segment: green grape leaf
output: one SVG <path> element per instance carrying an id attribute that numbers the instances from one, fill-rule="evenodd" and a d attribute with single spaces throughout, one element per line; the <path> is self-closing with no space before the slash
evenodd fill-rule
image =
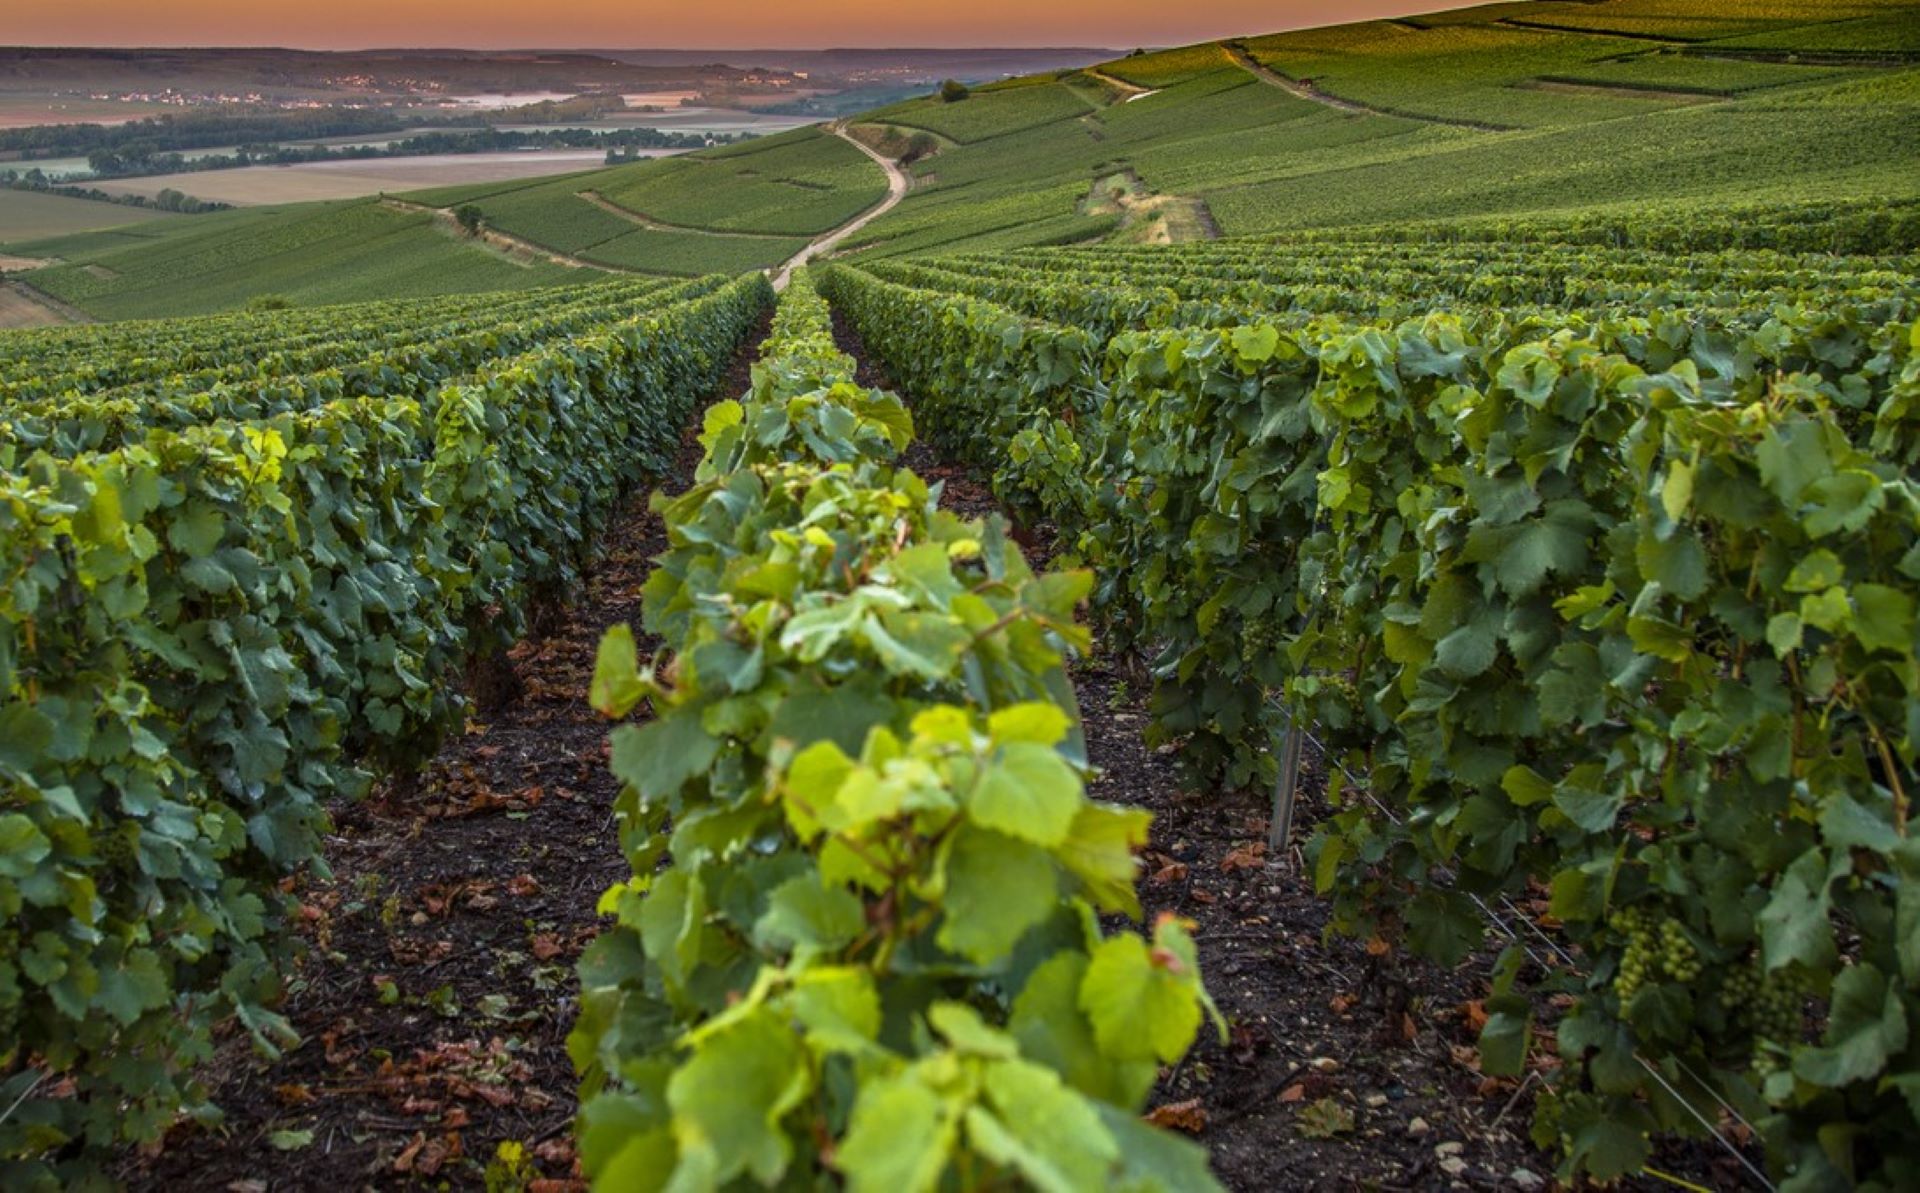
<path id="1" fill-rule="evenodd" d="M 639 726 L 621 725 L 611 733 L 612 748 L 610 766 L 615 776 L 638 791 L 648 802 L 675 795 L 685 783 L 708 770 L 718 753 L 720 742 L 707 733 L 696 710 L 676 710 L 661 719 Z"/>
<path id="2" fill-rule="evenodd" d="M 767 909 L 753 927 L 754 943 L 765 949 L 792 952 L 797 962 L 842 949 L 863 931 L 867 922 L 861 901 L 847 889 L 823 885 L 816 873 L 797 876 L 779 885 L 768 898 Z"/>
<path id="3" fill-rule="evenodd" d="M 1137 850 L 1145 846 L 1152 815 L 1144 810 L 1089 802 L 1079 807 L 1066 838 L 1055 851 L 1061 863 L 1084 884 L 1088 896 L 1103 911 L 1124 913 L 1138 920 L 1141 910 L 1135 886 L 1138 870 Z"/>
<path id="4" fill-rule="evenodd" d="M 1855 607 L 1851 628 L 1855 636 L 1869 650 L 1881 650 L 1910 654 L 1915 648 L 1915 600 L 1909 593 L 1889 586 L 1862 582 L 1851 589 Z"/>
<path id="5" fill-rule="evenodd" d="M 1000 747 L 982 772 L 968 802 L 968 815 L 977 824 L 1048 848 L 1062 844 L 1084 802 L 1079 776 L 1054 748 L 1020 740 Z"/>
<path id="6" fill-rule="evenodd" d="M 1868 962 L 1845 967 L 1834 981 L 1829 1017 L 1822 1046 L 1797 1049 L 1793 1062 L 1794 1075 L 1815 1085 L 1838 1088 L 1875 1077 L 1885 1070 L 1890 1060 L 1905 1049 L 1909 1036 L 1909 1026 L 1898 986 Z"/>
<path id="7" fill-rule="evenodd" d="M 98 991 L 95 997 L 97 1004 L 122 1025 L 131 1025 L 145 1012 L 167 1006 L 170 996 L 168 973 L 159 957 L 150 949 L 133 949 L 115 963 L 103 964 L 98 970 Z"/>
<path id="8" fill-rule="evenodd" d="M 1118 1146 L 1085 1097 L 1065 1086 L 1054 1072 L 1021 1060 L 1006 1060 L 986 1066 L 984 1089 L 997 1114 L 990 1116 L 976 1106 L 967 1118 L 969 1139 L 992 1161 L 1019 1171 L 1034 1187 L 1064 1193 L 1106 1187 L 1110 1168 L 1118 1156 Z"/>
<path id="9" fill-rule="evenodd" d="M 1205 1149 L 1168 1131 L 1158 1130 L 1118 1106 L 1097 1103 L 1095 1108 L 1118 1145 L 1120 1156 L 1119 1171 L 1107 1187 L 1135 1193 L 1225 1193 L 1223 1188 L 1212 1174 Z"/>
<path id="10" fill-rule="evenodd" d="M 1759 917 L 1767 970 L 1778 969 L 1796 961 L 1815 967 L 1830 964 L 1836 955 L 1833 927 L 1830 918 L 1830 876 L 1827 860 L 1818 850 L 1809 850 L 1789 866 Z"/>
<path id="11" fill-rule="evenodd" d="M 780 1179 L 791 1159 L 791 1140 L 779 1120 L 801 1103 L 811 1088 L 811 1074 L 794 1033 L 765 1009 L 730 1022 L 698 1040 L 691 1057 L 673 1075 L 666 1090 L 683 1151 L 693 1142 L 709 1147 L 720 1164 L 714 1177 L 721 1183 L 747 1173 L 766 1186 Z"/>
<path id="12" fill-rule="evenodd" d="M 954 1111 L 941 1096 L 909 1074 L 863 1083 L 846 1134 L 835 1153 L 835 1164 L 847 1180 L 849 1193 L 928 1193 L 938 1187 L 957 1139 L 958 1129 Z"/>
<path id="13" fill-rule="evenodd" d="M 796 977 L 788 1002 L 796 1020 L 805 1025 L 807 1046 L 820 1051 L 862 1054 L 878 1050 L 872 1045 L 881 1028 L 881 1007 L 871 971 L 858 967 L 807 968 Z"/>
<path id="14" fill-rule="evenodd" d="M 1089 1021 L 1077 1002 L 1089 961 L 1077 952 L 1063 952 L 1050 958 L 1033 971 L 1015 999 L 1008 1027 L 1019 1043 L 1021 1054 L 1058 1072 L 1066 1082 L 1092 1098 L 1136 1109 L 1146 1096 L 1158 1071 L 1154 1060 L 1117 1061 L 1100 1052 Z"/>
<path id="15" fill-rule="evenodd" d="M 937 942 L 942 947 L 983 965 L 1004 959 L 1027 931 L 1045 919 L 1058 903 L 1058 877 L 1053 861 L 1043 849 L 995 832 L 968 827 L 956 832 L 946 858 L 946 890 Z"/>
<path id="16" fill-rule="evenodd" d="M 604 716 L 613 719 L 623 718 L 641 701 L 646 691 L 637 667 L 637 651 L 631 627 L 624 622 L 607 629 L 599 644 L 589 697 L 591 705 Z"/>
<path id="17" fill-rule="evenodd" d="M 1159 1060 L 1170 1063 L 1183 1055 L 1199 1028 L 1203 1012 L 1197 995 L 1197 976 L 1189 971 L 1174 972 L 1175 961 L 1151 950 L 1139 936 L 1128 934 L 1108 938 L 1094 950 L 1080 990 L 1080 1005 L 1093 1026 L 1096 1042 L 1104 1055 L 1120 1060 Z"/>
<path id="18" fill-rule="evenodd" d="M 1651 582 L 1658 583 L 1663 590 L 1682 600 L 1692 600 L 1705 591 L 1709 578 L 1706 554 L 1697 537 L 1690 532 L 1683 530 L 1664 540 L 1642 533 L 1636 548 L 1636 557 L 1641 574 Z"/>
<path id="19" fill-rule="evenodd" d="M 19 813 L 9 812 L 0 815 L 0 877 L 15 879 L 25 878 L 33 874 L 38 866 L 51 852 L 52 844 L 29 817 Z"/>

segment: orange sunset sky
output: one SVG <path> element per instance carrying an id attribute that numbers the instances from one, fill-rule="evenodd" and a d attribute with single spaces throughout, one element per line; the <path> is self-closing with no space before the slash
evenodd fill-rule
<path id="1" fill-rule="evenodd" d="M 520 0 L 109 0 L 0 0 L 0 45 L 274 45 L 328 48 L 419 46 L 478 48 L 814 48 L 844 46 L 1156 46 L 1449 7 L 1419 0 L 1221 0 L 1185 4 L 1156 0 L 897 0 L 708 0 L 698 3 L 657 0 L 562 0 L 553 4 Z"/>

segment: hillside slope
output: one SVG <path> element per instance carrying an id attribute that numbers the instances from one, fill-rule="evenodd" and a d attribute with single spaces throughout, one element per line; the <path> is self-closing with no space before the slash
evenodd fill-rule
<path id="1" fill-rule="evenodd" d="M 1901 198 L 1920 194 L 1920 9 L 1912 0 L 1790 0 L 1711 5 L 1694 0 L 1604 0 L 1600 3 L 1496 4 L 1406 20 L 1370 22 L 1184 48 L 980 90 L 955 105 L 924 99 L 869 114 L 869 121 L 942 135 L 947 147 L 917 166 L 920 184 L 897 213 L 875 224 L 865 247 L 875 256 L 998 248 L 1112 235 L 1141 240 L 1182 239 L 1155 225 L 1153 196 L 1174 196 L 1203 207 L 1224 236 L 1420 219 L 1702 207 L 1782 201 Z M 1135 201 L 1103 212 L 1092 187 L 1112 175 L 1125 175 Z"/>
<path id="2" fill-rule="evenodd" d="M 1781 203 L 1866 203 L 1920 199 L 1920 0 L 1571 0 L 1512 3 L 1204 44 L 975 88 L 964 100 L 919 99 L 866 113 L 850 131 L 894 157 L 913 152 L 913 192 L 841 249 L 869 259 L 1110 239 L 1148 243 L 1422 221 L 1726 212 Z M 887 192 L 883 171 L 825 128 L 812 128 L 686 156 L 547 179 L 425 191 L 408 198 L 443 210 L 470 202 L 522 252 L 519 259 L 450 237 L 427 213 L 383 211 L 373 203 L 319 205 L 176 221 L 106 237 L 12 245 L 8 251 L 68 262 L 33 275 L 35 284 L 102 317 L 217 310 L 268 292 L 307 302 L 545 284 L 596 276 L 598 269 L 676 276 L 773 268 L 821 234 L 872 208 Z M 542 252 L 589 266 L 572 270 L 540 258 Z"/>

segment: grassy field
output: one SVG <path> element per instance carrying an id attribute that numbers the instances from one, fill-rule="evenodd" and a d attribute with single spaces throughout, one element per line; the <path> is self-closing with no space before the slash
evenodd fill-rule
<path id="1" fill-rule="evenodd" d="M 129 206 L 27 191 L 0 189 L 0 247 L 108 228 L 169 220 L 175 218 L 165 213 Z"/>
<path id="2" fill-rule="evenodd" d="M 260 295 L 279 295 L 303 305 L 550 285 L 602 275 L 551 264 L 523 265 L 444 232 L 429 215 L 394 211 L 375 202 L 258 209 L 179 219 L 161 235 L 72 237 L 23 247 L 25 255 L 60 256 L 66 263 L 32 272 L 32 284 L 105 319 L 208 313 L 242 305 Z"/>
<path id="3" fill-rule="evenodd" d="M 1756 33 L 1766 34 L 1807 25 L 1881 16 L 1904 6 L 1900 0 L 1718 0 L 1711 4 L 1689 4 L 1681 0 L 1612 0 L 1600 5 L 1573 3 L 1530 5 L 1527 13 L 1502 13 L 1512 19 L 1525 19 L 1555 26 L 1642 37 L 1658 37 L 1681 41 L 1712 41 Z"/>
<path id="4" fill-rule="evenodd" d="M 1152 89 L 1163 88 L 1230 65 L 1225 52 L 1215 42 L 1201 45 L 1149 54 L 1138 54 L 1100 67 L 1103 73 L 1135 85 Z"/>
<path id="5" fill-rule="evenodd" d="M 1626 59 L 1586 63 L 1566 73 L 1570 79 L 1622 87 L 1662 90 L 1695 90 L 1709 94 L 1732 95 L 1805 84 L 1869 78 L 1880 72 L 1789 63 L 1702 57 L 1690 54 L 1659 52 Z"/>

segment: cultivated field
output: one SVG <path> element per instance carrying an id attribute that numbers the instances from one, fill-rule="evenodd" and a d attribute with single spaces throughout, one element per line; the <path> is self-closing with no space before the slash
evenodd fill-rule
<path id="1" fill-rule="evenodd" d="M 69 322 L 65 316 L 12 282 L 0 281 L 0 329 L 33 328 L 54 326 Z M 0 271 L 6 268 L 8 259 L 0 256 Z"/>
<path id="2" fill-rule="evenodd" d="M 114 227 L 152 223 L 176 218 L 165 213 L 125 205 L 73 198 L 56 195 L 0 188 L 0 245 L 10 245 Z"/>
<path id="3" fill-rule="evenodd" d="M 521 180 L 584 170 L 602 164 L 605 153 L 595 150 L 535 150 L 520 152 L 437 155 L 366 160 L 317 162 L 140 177 L 91 184 L 108 193 L 152 196 L 171 188 L 198 198 L 238 205 L 267 205 L 354 198 L 433 187 Z M 641 151 L 647 157 L 671 155 L 671 150 Z"/>
<path id="4" fill-rule="evenodd" d="M 34 285 L 106 319 L 214 312 L 269 295 L 307 304 L 542 286 L 581 279 L 580 271 L 544 262 L 522 260 L 454 234 L 428 214 L 393 210 L 372 199 L 349 203 L 249 209 L 181 219 L 180 231 L 147 237 L 141 228 L 40 243 L 64 263 L 33 272 Z"/>

